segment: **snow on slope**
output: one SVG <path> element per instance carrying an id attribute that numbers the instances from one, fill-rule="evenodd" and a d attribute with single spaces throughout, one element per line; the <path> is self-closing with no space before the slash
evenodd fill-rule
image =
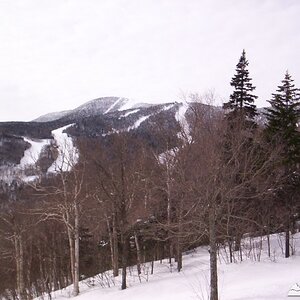
<path id="1" fill-rule="evenodd" d="M 21 160 L 19 166 L 19 167 L 24 168 L 29 165 L 34 165 L 37 161 L 44 147 L 50 143 L 50 140 L 48 139 L 34 140 L 24 137 L 23 136 L 24 141 L 25 141 L 31 144 L 31 145 L 26 151 L 25 149 L 24 155 Z"/>
<path id="2" fill-rule="evenodd" d="M 126 99 L 127 101 L 117 110 L 121 111 L 131 109 L 135 107 L 137 105 L 138 101 L 133 99 Z"/>
<path id="3" fill-rule="evenodd" d="M 62 132 L 66 129 L 75 124 L 70 124 L 52 131 L 52 134 L 56 142 L 58 150 L 58 157 L 48 169 L 48 172 L 53 173 L 55 173 L 59 171 L 70 171 L 72 168 L 77 162 L 79 157 L 78 152 L 76 148 L 73 143 L 72 138 L 67 135 L 69 134 Z"/>
<path id="4" fill-rule="evenodd" d="M 175 115 L 175 118 L 179 123 L 181 127 L 181 132 L 178 133 L 178 137 L 189 142 L 191 141 L 190 131 L 188 122 L 187 121 L 185 116 L 186 112 L 187 111 L 189 106 L 187 102 L 183 102 L 185 103 L 181 103 L 181 105 Z"/>
<path id="5" fill-rule="evenodd" d="M 35 122 L 46 122 L 55 120 L 59 119 L 68 114 L 72 111 L 69 110 L 65 110 L 67 111 L 62 111 L 49 113 L 41 116 L 33 120 Z"/>
<path id="6" fill-rule="evenodd" d="M 129 111 L 120 116 L 119 118 L 123 118 L 135 113 L 138 113 L 136 112 L 140 111 L 140 109 L 136 109 Z"/>
<path id="7" fill-rule="evenodd" d="M 118 99 L 103 113 L 106 114 L 112 110 L 113 110 L 114 106 L 115 108 L 116 106 L 124 101 L 124 98 L 120 98 Z"/>
<path id="8" fill-rule="evenodd" d="M 157 299 L 162 300 L 209 299 L 209 255 L 207 247 L 201 247 L 183 255 L 183 271 L 179 273 L 175 270 L 175 263 L 170 267 L 167 259 L 162 262 L 155 262 L 154 275 L 150 275 L 150 264 L 145 264 L 140 280 L 137 275 L 135 266 L 129 269 L 128 289 L 120 291 L 120 277 L 114 279 L 109 272 L 81 283 L 81 294 L 73 299 L 84 300 L 150 300 Z M 218 268 L 219 284 L 219 295 L 221 300 L 259 300 L 268 299 L 277 300 L 286 299 L 290 289 L 295 283 L 300 282 L 300 251 L 288 259 L 283 258 L 281 246 L 284 242 L 284 236 L 272 235 L 271 240 L 271 258 L 267 258 L 266 243 L 266 238 L 262 241 L 263 251 L 259 251 L 260 239 L 253 239 L 251 243 L 257 247 L 249 250 L 249 239 L 243 240 L 244 252 L 244 261 L 228 265 L 225 251 L 220 251 Z M 54 293 L 55 298 L 60 300 L 70 297 L 71 289 L 69 288 Z M 300 233 L 293 236 L 293 243 L 296 249 L 300 250 Z M 87 287 L 95 282 L 92 288 Z M 108 283 L 113 287 L 107 287 Z"/>
<path id="9" fill-rule="evenodd" d="M 127 131 L 131 131 L 130 130 L 136 129 L 145 121 L 151 116 L 151 114 L 149 115 L 143 116 L 141 117 L 137 120 L 136 120 L 134 124 L 128 127 Z"/>
<path id="10" fill-rule="evenodd" d="M 134 124 L 128 127 L 127 131 L 129 131 L 133 129 L 137 129 L 140 125 L 150 117 L 153 115 L 157 114 L 163 111 L 166 111 L 170 109 L 174 106 L 173 102 L 172 104 L 164 105 L 163 108 L 153 114 L 148 115 L 140 117 L 138 120 L 136 120 Z"/>
<path id="11" fill-rule="evenodd" d="M 50 139 L 31 139 L 23 136 L 24 141 L 28 142 L 30 145 L 30 147 L 24 151 L 24 155 L 21 159 L 19 164 L 14 166 L 2 166 L 0 173 L 0 181 L 3 181 L 7 183 L 12 183 L 15 179 L 20 180 L 24 182 L 29 182 L 33 181 L 39 177 L 36 173 L 36 164 L 44 147 L 50 143 Z M 31 168 L 30 172 L 27 171 Z"/>

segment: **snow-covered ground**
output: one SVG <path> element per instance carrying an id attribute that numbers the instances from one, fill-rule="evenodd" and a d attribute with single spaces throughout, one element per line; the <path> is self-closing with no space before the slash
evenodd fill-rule
<path id="1" fill-rule="evenodd" d="M 133 125 L 128 127 L 127 131 L 131 131 L 130 130 L 138 128 L 139 126 L 151 116 L 151 114 L 149 115 L 143 116 L 138 119 L 138 121 L 137 119 Z"/>
<path id="2" fill-rule="evenodd" d="M 104 113 L 105 114 L 106 114 L 113 110 L 113 108 L 117 106 L 118 104 L 123 102 L 124 100 L 124 98 L 120 98 L 112 104 Z"/>
<path id="3" fill-rule="evenodd" d="M 128 111 L 119 117 L 119 119 L 122 118 L 126 117 L 130 115 L 138 112 L 139 111 L 141 110 L 139 109 L 136 109 Z"/>
<path id="4" fill-rule="evenodd" d="M 25 141 L 31 144 L 31 145 L 26 151 L 25 149 L 24 155 L 21 160 L 19 166 L 20 168 L 24 168 L 29 165 L 34 165 L 37 161 L 44 147 L 50 143 L 50 140 L 48 139 L 35 140 L 24 137 L 24 141 Z"/>
<path id="5" fill-rule="evenodd" d="M 58 151 L 58 157 L 48 169 L 48 172 L 54 173 L 60 171 L 66 172 L 71 170 L 73 166 L 77 163 L 79 156 L 78 152 L 76 148 L 73 143 L 72 138 L 68 136 L 68 134 L 63 132 L 64 130 L 73 125 L 74 124 L 70 124 L 52 131 L 52 136 L 54 137 Z"/>
<path id="6" fill-rule="evenodd" d="M 52 131 L 52 136 L 54 137 L 54 141 L 51 139 L 32 139 L 27 137 L 23 137 L 24 140 L 30 144 L 30 147 L 26 150 L 18 165 L 14 166 L 2 167 L 0 174 L 0 181 L 3 181 L 9 183 L 16 179 L 26 182 L 30 182 L 36 180 L 39 176 L 38 172 L 34 171 L 36 166 L 35 165 L 39 158 L 41 154 L 44 147 L 54 142 L 57 148 L 58 152 L 58 157 L 48 169 L 48 172 L 54 173 L 58 171 L 70 171 L 73 166 L 77 163 L 79 155 L 78 156 L 78 151 L 74 145 L 71 137 L 70 137 L 65 133 L 63 131 L 74 124 L 71 124 L 66 126 L 56 129 Z M 27 172 L 31 167 L 32 169 L 29 173 Z"/>
<path id="7" fill-rule="evenodd" d="M 18 179 L 25 182 L 30 182 L 38 178 L 38 175 L 32 175 L 34 174 L 28 175 L 26 173 L 26 169 L 33 167 L 34 169 L 36 162 L 37 162 L 44 147 L 50 143 L 51 139 L 34 139 L 23 137 L 24 141 L 28 142 L 30 145 L 30 147 L 24 151 L 23 157 L 21 158 L 20 163 L 14 166 L 2 166 L 0 174 L 0 180 L 10 184 L 14 180 Z"/>
<path id="8" fill-rule="evenodd" d="M 189 104 L 186 102 L 182 103 L 175 115 L 175 118 L 179 123 L 181 127 L 181 131 L 178 133 L 178 137 L 189 143 L 191 140 L 189 124 L 188 123 L 185 116 L 187 109 L 188 111 Z"/>
<path id="9" fill-rule="evenodd" d="M 81 294 L 75 298 L 81 300 L 149 300 L 157 299 L 162 300 L 209 299 L 209 255 L 206 247 L 201 247 L 183 256 L 183 269 L 179 274 L 176 270 L 176 263 L 171 268 L 167 260 L 161 262 L 155 262 L 154 275 L 150 275 L 150 264 L 145 264 L 141 278 L 137 276 L 135 267 L 129 268 L 128 289 L 120 290 L 120 278 L 113 279 L 109 272 L 98 276 L 81 283 Z M 300 282 L 300 253 L 296 252 L 294 256 L 287 259 L 283 257 L 282 248 L 284 236 L 272 235 L 271 240 L 271 257 L 267 257 L 266 238 L 262 240 L 263 250 L 259 251 L 260 239 L 250 241 L 257 246 L 253 250 L 249 249 L 250 240 L 244 240 L 244 261 L 228 264 L 225 250 L 220 252 L 218 268 L 219 280 L 219 296 L 221 300 L 243 300 L 270 299 L 275 300 L 286 299 L 291 288 Z M 64 299 L 71 296 L 71 288 L 53 293 L 56 299 Z M 300 233 L 293 236 L 293 245 L 296 249 L 300 249 Z"/>

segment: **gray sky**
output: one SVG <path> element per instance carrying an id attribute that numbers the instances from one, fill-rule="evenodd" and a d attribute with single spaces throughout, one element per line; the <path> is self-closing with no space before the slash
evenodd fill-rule
<path id="1" fill-rule="evenodd" d="M 300 17 L 300 1 L 293 0 L 132 0 L 0 0 L 0 96 L 1 102 L 0 121 L 15 120 L 30 120 L 45 113 L 74 108 L 89 100 L 104 96 L 121 96 L 146 101 L 178 101 L 185 94 L 193 92 L 203 93 L 212 88 L 222 99 L 227 99 L 232 90 L 229 83 L 235 72 L 235 67 L 244 47 L 249 61 L 249 70 L 259 98 L 257 105 L 262 107 L 283 78 L 285 71 L 289 70 L 295 80 L 296 85 L 300 88 Z"/>

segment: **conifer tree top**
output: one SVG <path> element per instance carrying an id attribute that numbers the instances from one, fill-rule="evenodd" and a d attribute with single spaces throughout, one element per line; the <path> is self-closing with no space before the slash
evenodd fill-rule
<path id="1" fill-rule="evenodd" d="M 271 105 L 271 107 L 266 109 L 267 127 L 267 132 L 270 139 L 280 143 L 284 148 L 283 154 L 285 163 L 300 163 L 300 133 L 298 128 L 298 124 L 300 119 L 300 90 L 295 87 L 294 81 L 288 71 L 287 71 L 281 85 L 279 85 L 275 93 L 272 94 L 272 99 L 268 101 Z"/>
<path id="2" fill-rule="evenodd" d="M 249 76 L 249 72 L 247 68 L 249 63 L 246 58 L 246 53 L 244 49 L 236 67 L 236 73 L 229 84 L 234 87 L 234 91 L 230 96 L 229 102 L 223 104 L 223 109 L 229 109 L 229 114 L 234 113 L 235 115 L 239 113 L 243 113 L 246 117 L 253 120 L 256 115 L 257 115 L 255 102 L 253 101 L 258 97 L 252 94 L 255 89 L 251 82 L 252 80 Z"/>

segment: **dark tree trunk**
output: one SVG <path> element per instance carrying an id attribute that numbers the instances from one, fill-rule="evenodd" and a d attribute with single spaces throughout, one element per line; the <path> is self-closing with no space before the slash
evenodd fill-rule
<path id="1" fill-rule="evenodd" d="M 229 251 L 230 264 L 231 263 L 233 262 L 233 255 L 232 246 L 232 242 L 230 238 L 228 241 Z"/>
<path id="2" fill-rule="evenodd" d="M 126 289 L 127 285 L 126 280 L 127 282 L 127 275 L 126 270 L 127 266 L 128 250 L 128 245 L 127 240 L 123 233 L 121 235 L 122 253 L 122 281 L 121 288 L 122 290 Z"/>
<path id="3" fill-rule="evenodd" d="M 209 236 L 210 256 L 210 300 L 218 300 L 218 283 L 217 264 L 217 253 L 216 232 L 216 227 L 215 220 L 214 211 L 212 208 L 209 213 Z"/>
<path id="4" fill-rule="evenodd" d="M 291 257 L 290 256 L 290 233 L 289 222 L 288 222 L 286 227 L 285 238 L 285 258 Z"/>
<path id="5" fill-rule="evenodd" d="M 180 272 L 182 268 L 182 249 L 180 241 L 180 238 L 178 238 L 177 245 L 177 271 Z"/>

